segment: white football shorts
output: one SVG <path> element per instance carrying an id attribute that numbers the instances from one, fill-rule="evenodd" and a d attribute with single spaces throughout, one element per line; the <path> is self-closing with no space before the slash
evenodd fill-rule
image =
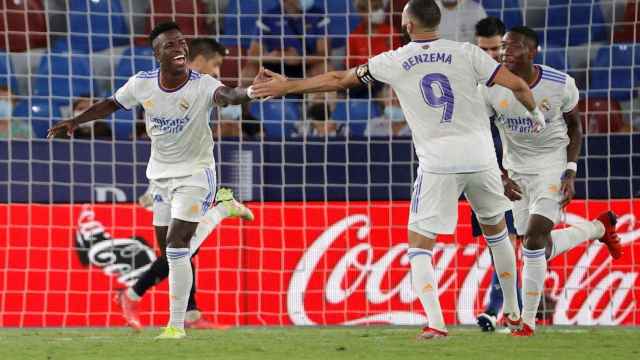
<path id="1" fill-rule="evenodd" d="M 555 224 L 559 222 L 562 210 L 560 206 L 560 202 L 563 196 L 560 191 L 561 183 L 561 177 L 564 171 L 562 168 L 561 170 L 549 171 L 537 174 L 527 174 L 517 173 L 510 171 L 509 174 L 510 178 L 518 184 L 522 191 L 522 199 L 517 201 L 513 202 L 513 213 L 516 230 L 518 235 L 526 235 L 529 218 L 531 214 L 541 215 L 550 220 Z"/>

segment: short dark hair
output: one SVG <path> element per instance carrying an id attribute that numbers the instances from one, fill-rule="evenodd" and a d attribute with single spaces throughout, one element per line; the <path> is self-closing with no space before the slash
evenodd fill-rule
<path id="1" fill-rule="evenodd" d="M 475 35 L 478 37 L 490 37 L 499 36 L 501 37 L 505 34 L 506 30 L 505 24 L 498 18 L 493 16 L 489 16 L 477 22 L 475 26 Z"/>
<path id="2" fill-rule="evenodd" d="M 539 40 L 538 35 L 534 30 L 528 27 L 524 26 L 518 26 L 513 28 L 509 29 L 509 33 L 510 32 L 516 33 L 521 35 L 532 42 L 535 48 L 538 48 L 539 44 Z"/>
<path id="3" fill-rule="evenodd" d="M 152 47 L 153 45 L 153 41 L 161 34 L 168 31 L 173 30 L 177 30 L 181 32 L 181 30 L 178 24 L 172 21 L 167 21 L 169 22 L 163 22 L 155 26 L 152 30 L 149 35 L 149 43 Z"/>
<path id="4" fill-rule="evenodd" d="M 217 54 L 223 57 L 228 55 L 228 50 L 222 45 L 215 40 L 211 38 L 196 38 L 191 41 L 189 45 L 190 50 L 189 53 L 190 60 L 195 59 L 199 54 L 206 58 L 210 58 Z"/>
<path id="5" fill-rule="evenodd" d="M 434 0 L 410 0 L 408 3 L 408 11 L 420 24 L 426 28 L 430 29 L 434 29 L 440 24 L 441 18 L 441 14 L 440 10 L 438 6 Z"/>

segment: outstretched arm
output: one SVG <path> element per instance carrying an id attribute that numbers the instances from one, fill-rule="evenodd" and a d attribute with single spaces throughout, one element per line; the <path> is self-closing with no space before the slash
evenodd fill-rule
<path id="1" fill-rule="evenodd" d="M 265 74 L 272 78 L 268 81 L 253 85 L 253 90 L 257 97 L 276 97 L 283 96 L 294 93 L 306 93 L 329 92 L 343 90 L 361 85 L 362 83 L 356 74 L 356 67 L 345 71 L 333 71 L 312 77 L 300 80 L 288 80 L 280 75 L 265 69 Z"/>
<path id="2" fill-rule="evenodd" d="M 249 102 L 253 99 L 247 95 L 247 88 L 238 87 L 234 88 L 229 87 L 225 86 L 220 86 L 216 91 L 214 95 L 214 101 L 217 105 L 222 106 L 242 104 Z"/>
<path id="3" fill-rule="evenodd" d="M 47 138 L 51 138 L 64 130 L 70 137 L 77 127 L 81 124 L 91 121 L 104 118 L 116 111 L 119 107 L 113 98 L 109 98 L 94 104 L 83 113 L 70 119 L 58 122 L 48 130 Z"/>

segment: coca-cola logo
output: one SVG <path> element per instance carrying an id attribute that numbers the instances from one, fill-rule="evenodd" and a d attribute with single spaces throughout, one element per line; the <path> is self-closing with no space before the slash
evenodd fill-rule
<path id="1" fill-rule="evenodd" d="M 287 293 L 287 310 L 292 323 L 298 325 L 333 324 L 350 325 L 376 323 L 407 325 L 424 324 L 427 320 L 412 288 L 405 242 L 393 245 L 388 241 L 384 249 L 370 243 L 371 221 L 367 215 L 357 214 L 341 219 L 322 232 L 304 252 L 292 274 Z M 630 270 L 613 270 L 606 248 L 600 243 L 594 240 L 585 248 L 577 259 L 560 271 L 551 266 L 548 275 L 549 295 L 556 303 L 552 316 L 554 324 L 620 324 L 632 313 L 636 306 L 633 289 L 637 288 L 638 272 Z M 491 260 L 488 248 L 472 243 L 467 245 L 441 244 L 434 249 L 434 260 L 439 294 L 454 293 L 450 298 L 455 311 L 455 321 L 462 324 L 475 324 L 478 307 L 483 307 L 487 300 L 488 293 L 480 284 L 487 278 Z M 624 245 L 628 245 L 640 238 L 640 229 L 636 229 L 636 217 L 632 214 L 626 214 L 619 217 L 618 230 Z M 568 213 L 565 221 L 568 225 L 585 219 L 575 214 Z M 331 317 L 334 312 L 341 312 L 341 316 Z"/>
<path id="2" fill-rule="evenodd" d="M 121 284 L 127 286 L 133 285 L 141 274 L 148 269 L 156 258 L 155 253 L 145 240 L 137 237 L 127 238 L 113 238 L 110 233 L 106 231 L 102 223 L 96 219 L 94 211 L 86 205 L 79 214 L 76 235 L 76 248 L 80 261 L 85 265 L 90 265 L 98 267 L 108 276 L 113 277 Z"/>

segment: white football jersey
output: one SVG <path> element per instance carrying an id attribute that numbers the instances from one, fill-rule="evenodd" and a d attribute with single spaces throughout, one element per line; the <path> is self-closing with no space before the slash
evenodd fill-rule
<path id="1" fill-rule="evenodd" d="M 191 175 L 205 168 L 214 168 L 213 147 L 213 139 L 209 125 L 209 121 L 214 102 L 214 93 L 223 84 L 210 76 L 190 71 L 189 80 L 181 87 L 170 91 L 161 87 L 159 80 L 159 69 L 147 72 L 140 72 L 130 78 L 114 95 L 114 100 L 123 108 L 128 110 L 137 105 L 142 105 L 145 111 L 145 122 L 147 134 L 151 140 L 151 153 L 147 168 L 146 174 L 149 179 L 160 179 L 178 177 Z"/>
<path id="2" fill-rule="evenodd" d="M 415 41 L 397 49 L 379 54 L 368 61 L 369 74 L 377 80 L 390 85 L 397 95 L 412 134 L 414 144 L 421 168 L 425 171 L 435 173 L 461 173 L 482 171 L 498 166 L 491 135 L 489 120 L 482 97 L 477 88 L 479 83 L 491 85 L 500 65 L 477 46 L 471 44 L 440 39 L 433 41 Z"/>
<path id="3" fill-rule="evenodd" d="M 544 65 L 535 65 L 539 70 L 539 77 L 531 87 L 535 102 L 543 113 L 547 124 L 544 130 L 537 134 L 532 132 L 532 120 L 527 116 L 528 112 L 523 105 L 519 103 L 511 91 L 501 86 L 495 86 L 481 90 L 489 108 L 495 115 L 495 122 L 500 132 L 503 145 L 503 166 L 507 169 L 526 174 L 536 174 L 543 170 L 555 167 L 565 168 L 567 160 L 566 148 L 569 143 L 566 123 L 562 114 L 571 111 L 577 104 L 579 100 L 579 93 L 574 80 L 571 76 Z"/>

